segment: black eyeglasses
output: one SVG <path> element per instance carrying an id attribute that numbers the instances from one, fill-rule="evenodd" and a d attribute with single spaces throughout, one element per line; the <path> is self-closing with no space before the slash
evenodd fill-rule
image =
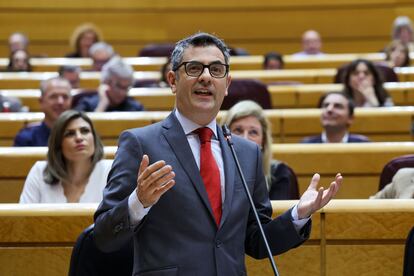
<path id="1" fill-rule="evenodd" d="M 194 77 L 198 77 L 203 73 L 205 68 L 208 68 L 210 75 L 215 78 L 224 78 L 227 74 L 229 70 L 229 65 L 216 62 L 206 65 L 200 62 L 195 61 L 191 61 L 189 62 L 183 62 L 174 69 L 173 70 L 173 71 L 177 71 L 181 66 L 184 66 L 186 74 L 189 76 Z"/>

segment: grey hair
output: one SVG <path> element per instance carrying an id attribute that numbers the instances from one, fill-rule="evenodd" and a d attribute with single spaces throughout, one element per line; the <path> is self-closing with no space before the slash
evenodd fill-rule
<path id="1" fill-rule="evenodd" d="M 112 76 L 115 76 L 121 78 L 133 80 L 133 75 L 134 71 L 132 67 L 128 64 L 127 64 L 118 56 L 113 56 L 103 67 L 101 73 L 101 81 L 102 83 L 106 83 Z"/>
<path id="2" fill-rule="evenodd" d="M 107 43 L 103 42 L 97 42 L 92 45 L 89 50 L 89 55 L 92 56 L 98 51 L 103 50 L 107 52 L 110 56 L 112 56 L 114 55 L 114 51 L 112 46 Z"/>
<path id="3" fill-rule="evenodd" d="M 46 92 L 48 87 L 53 83 L 58 82 L 63 83 L 68 86 L 69 91 L 69 93 L 72 88 L 70 82 L 66 79 L 60 76 L 56 76 L 58 77 L 54 77 L 44 80 L 41 81 L 40 86 L 41 96 L 45 96 L 44 95 Z M 70 92 L 69 95 L 71 95 Z"/>
<path id="4" fill-rule="evenodd" d="M 407 27 L 411 33 L 414 33 L 414 29 L 413 24 L 411 20 L 408 16 L 398 16 L 394 21 L 393 25 L 392 34 L 392 39 L 394 40 L 399 39 L 399 35 L 403 27 Z"/>
<path id="5" fill-rule="evenodd" d="M 79 66 L 73 65 L 63 65 L 59 67 L 58 72 L 59 76 L 64 76 L 62 75 L 66 72 L 72 72 L 70 73 L 75 72 L 79 73 L 81 72 L 81 68 Z"/>
<path id="6" fill-rule="evenodd" d="M 21 32 L 15 32 L 13 33 L 9 36 L 9 41 L 11 37 L 14 36 L 20 36 L 20 37 L 22 40 L 26 48 L 29 43 L 29 40 L 26 34 L 25 34 Z"/>
<path id="7" fill-rule="evenodd" d="M 228 65 L 230 56 L 229 50 L 225 43 L 222 40 L 215 36 L 207 33 L 200 32 L 192 35 L 181 40 L 177 42 L 175 47 L 172 53 L 171 58 L 172 70 L 175 71 L 182 61 L 183 54 L 185 49 L 189 48 L 190 46 L 197 47 L 215 46 L 223 53 L 226 65 L 227 63 Z"/>
<path id="8" fill-rule="evenodd" d="M 222 118 L 220 123 L 221 125 L 226 124 L 230 127 L 232 123 L 237 120 L 243 118 L 251 116 L 255 117 L 261 124 L 263 133 L 262 134 L 263 138 L 262 149 L 262 156 L 263 160 L 262 164 L 264 173 L 265 173 L 266 177 L 270 177 L 271 170 L 272 150 L 271 148 L 272 144 L 272 137 L 271 124 L 265 115 L 263 110 L 261 106 L 255 102 L 250 100 L 245 100 L 239 102 L 229 109 L 225 116 Z"/>

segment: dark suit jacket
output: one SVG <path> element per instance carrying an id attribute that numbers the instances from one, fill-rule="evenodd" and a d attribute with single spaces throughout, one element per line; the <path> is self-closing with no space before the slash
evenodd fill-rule
<path id="1" fill-rule="evenodd" d="M 104 191 L 104 197 L 95 214 L 95 237 L 98 247 L 104 251 L 116 250 L 124 243 L 134 239 L 134 275 L 227 275 L 245 275 L 244 252 L 256 258 L 266 258 L 266 251 L 249 205 L 229 149 L 224 140 L 222 132 L 218 128 L 218 136 L 221 146 L 225 172 L 225 198 L 220 226 L 216 225 L 200 173 L 184 132 L 173 112 L 164 121 L 142 128 L 127 130 L 120 137 L 118 150 L 108 180 L 108 184 Z M 273 254 L 278 254 L 301 244 L 310 235 L 310 221 L 299 235 L 294 228 L 289 210 L 275 220 L 271 220 L 272 211 L 262 169 L 260 149 L 254 143 L 235 136 L 233 139 L 239 159 L 265 231 L 267 233 Z M 143 154 L 148 154 L 150 161 L 164 160 L 174 168 L 176 185 L 163 195 L 134 230 L 130 226 L 128 211 L 128 197 L 135 190 L 138 168 Z"/>
<path id="2" fill-rule="evenodd" d="M 370 141 L 366 136 L 357 134 L 349 134 L 347 143 L 371 142 Z M 303 143 L 323 143 L 322 140 L 322 136 L 320 135 L 316 135 L 318 136 L 312 136 L 306 137 L 300 142 Z"/>

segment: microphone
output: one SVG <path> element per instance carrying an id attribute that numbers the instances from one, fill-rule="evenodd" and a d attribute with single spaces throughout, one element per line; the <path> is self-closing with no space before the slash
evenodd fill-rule
<path id="1" fill-rule="evenodd" d="M 231 133 L 229 129 L 226 124 L 223 124 L 222 128 L 224 136 L 230 148 L 234 160 L 243 184 L 246 195 L 250 204 L 251 208 L 252 209 L 262 237 L 264 243 L 267 250 L 268 256 L 270 262 L 275 276 L 279 276 L 279 274 L 275 263 L 266 237 L 262 226 L 255 206 L 243 174 L 241 167 L 234 149 L 233 143 L 231 139 Z"/>

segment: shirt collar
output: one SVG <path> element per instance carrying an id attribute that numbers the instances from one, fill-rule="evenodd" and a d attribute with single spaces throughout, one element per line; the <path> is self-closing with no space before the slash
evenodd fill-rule
<path id="1" fill-rule="evenodd" d="M 202 127 L 206 127 L 210 128 L 213 132 L 215 136 L 217 140 L 217 124 L 215 119 L 214 119 L 208 124 L 204 126 L 198 124 L 192 121 L 183 115 L 177 110 L 179 109 L 175 109 L 175 116 L 176 116 L 184 131 L 186 135 L 192 134 L 195 130 Z"/>
<path id="2" fill-rule="evenodd" d="M 327 138 L 326 132 L 324 130 L 321 135 L 322 144 L 323 143 L 329 143 L 328 139 Z M 348 142 L 349 134 L 350 133 L 346 132 L 342 139 L 341 143 L 346 143 Z"/>

